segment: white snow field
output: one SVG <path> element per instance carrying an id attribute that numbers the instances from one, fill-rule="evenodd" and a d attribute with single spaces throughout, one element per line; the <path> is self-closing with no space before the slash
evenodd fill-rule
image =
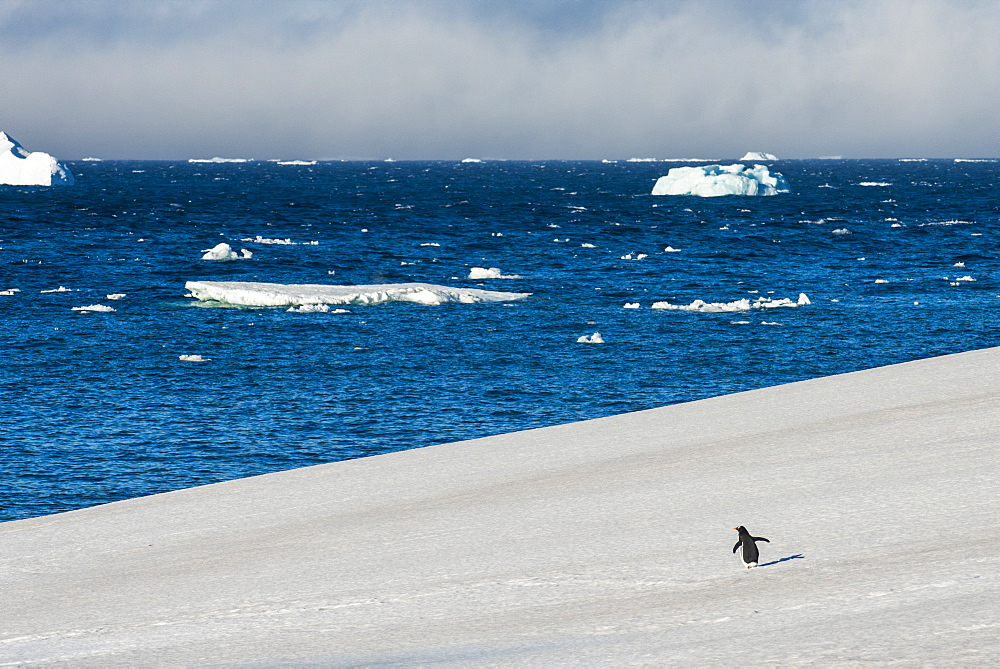
<path id="1" fill-rule="evenodd" d="M 74 178 L 67 166 L 49 154 L 42 152 L 30 152 L 23 148 L 19 143 L 4 132 L 0 131 L 0 184 L 11 185 L 36 185 L 45 186 L 74 184 Z"/>
<path id="2" fill-rule="evenodd" d="M 369 285 L 276 284 L 272 283 L 195 281 L 187 281 L 185 286 L 195 298 L 204 301 L 215 301 L 225 304 L 243 306 L 289 306 L 313 304 L 380 304 L 390 302 L 409 302 L 430 305 L 454 303 L 504 302 L 526 298 L 531 293 L 514 293 L 465 288 L 456 288 L 424 283 L 377 284 Z"/>
<path id="3" fill-rule="evenodd" d="M 987 666 L 1000 662 L 1000 347 L 841 375 L 600 419 L 312 467 L 119 502 L 63 514 L 0 524 L 0 664 L 91 666 L 205 665 L 712 666 L 901 664 Z M 760 567 L 745 570 L 732 550 L 740 524 L 771 542 L 761 544 Z"/>
<path id="4" fill-rule="evenodd" d="M 771 173 L 765 165 L 755 165 L 749 168 L 741 164 L 726 165 L 688 166 L 671 168 L 666 176 L 660 177 L 654 185 L 651 195 L 692 195 L 704 197 L 732 195 L 768 196 L 791 191 L 787 181 L 779 172 Z"/>

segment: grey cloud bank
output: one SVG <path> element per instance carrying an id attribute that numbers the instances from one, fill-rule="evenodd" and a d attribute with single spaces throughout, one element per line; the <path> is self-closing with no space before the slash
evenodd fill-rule
<path id="1" fill-rule="evenodd" d="M 9 82 L 0 101 L 0 126 L 31 146 L 64 157 L 175 159 L 218 155 L 261 158 L 493 158 L 736 157 L 753 148 L 786 157 L 991 157 L 1000 155 L 1000 48 L 1000 5 L 994 2 L 916 2 L 801 3 L 791 7 L 738 3 L 431 2 L 427 3 L 29 2 L 0 4 L 0 53 Z"/>

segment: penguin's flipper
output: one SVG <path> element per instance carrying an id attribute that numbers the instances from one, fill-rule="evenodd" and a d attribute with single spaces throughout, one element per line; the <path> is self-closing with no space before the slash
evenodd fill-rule
<path id="1" fill-rule="evenodd" d="M 737 550 L 741 545 L 742 543 L 742 539 L 738 541 L 737 542 L 733 548 L 733 553 L 735 554 Z"/>
<path id="2" fill-rule="evenodd" d="M 770 543 L 768 539 L 761 537 L 752 537 L 755 542 L 760 541 Z"/>

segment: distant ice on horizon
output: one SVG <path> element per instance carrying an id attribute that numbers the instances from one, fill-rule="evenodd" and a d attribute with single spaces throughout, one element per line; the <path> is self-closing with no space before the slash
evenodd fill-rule
<path id="1" fill-rule="evenodd" d="M 76 181 L 67 166 L 49 154 L 42 152 L 29 152 L 5 132 L 0 131 L 0 184 L 8 185 L 31 186 L 73 185 Z"/>
<path id="2" fill-rule="evenodd" d="M 762 152 L 748 152 L 739 160 L 746 161 L 772 161 L 779 159 L 773 154 Z"/>

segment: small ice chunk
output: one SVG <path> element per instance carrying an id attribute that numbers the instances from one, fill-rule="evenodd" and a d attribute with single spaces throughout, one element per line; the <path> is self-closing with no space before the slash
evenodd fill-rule
<path id="1" fill-rule="evenodd" d="M 850 235 L 851 231 L 845 228 L 839 228 L 841 229 L 836 229 L 832 231 L 832 234 L 843 236 L 844 235 Z"/>
<path id="2" fill-rule="evenodd" d="M 681 249 L 678 249 L 668 245 L 668 246 L 664 248 L 664 252 L 671 253 L 681 252 Z"/>
<path id="3" fill-rule="evenodd" d="M 21 292 L 20 289 L 14 288 L 9 289 L 0 290 L 0 296 L 12 296 L 19 292 Z"/>
<path id="4" fill-rule="evenodd" d="M 99 304 L 87 305 L 89 306 L 72 307 L 72 310 L 83 313 L 96 312 L 115 312 L 116 310 L 110 306 Z"/>
<path id="5" fill-rule="evenodd" d="M 325 313 L 329 311 L 329 305 L 325 304 L 305 304 L 303 305 L 290 307 L 287 311 L 293 313 Z"/>
<path id="6" fill-rule="evenodd" d="M 748 152 L 739 160 L 744 161 L 772 161 L 779 159 L 773 154 L 762 152 Z"/>
<path id="7" fill-rule="evenodd" d="M 876 279 L 873 283 L 880 284 L 886 284 L 890 283 L 889 280 L 885 279 Z"/>
<path id="8" fill-rule="evenodd" d="M 187 362 L 206 362 L 211 360 L 210 358 L 206 358 L 201 355 L 197 354 L 183 354 L 179 356 L 179 360 Z"/>
<path id="9" fill-rule="evenodd" d="M 582 243 L 581 246 L 583 248 L 597 248 L 597 246 L 591 243 Z"/>
<path id="10" fill-rule="evenodd" d="M 623 307 L 623 308 L 630 309 L 639 309 L 640 307 L 640 303 L 636 302 L 634 303 L 625 303 Z"/>
<path id="11" fill-rule="evenodd" d="M 106 299 L 111 300 L 118 300 L 123 299 L 127 295 L 123 293 L 114 293 L 112 294 L 108 294 L 106 295 Z"/>
<path id="12" fill-rule="evenodd" d="M 957 267 L 963 268 L 965 267 L 965 263 L 963 262 L 957 262 L 952 266 Z"/>
<path id="13" fill-rule="evenodd" d="M 577 339 L 577 343 L 585 343 L 598 344 L 605 343 L 603 338 L 599 332 L 594 332 L 593 334 L 588 336 L 586 335 L 582 336 Z"/>
<path id="14" fill-rule="evenodd" d="M 61 285 L 55 289 L 41 290 L 40 293 L 43 294 L 56 293 L 67 292 L 71 292 L 73 290 Z"/>
<path id="15" fill-rule="evenodd" d="M 203 250 L 204 255 L 202 257 L 203 260 L 232 260 L 241 258 L 246 259 L 252 258 L 253 253 L 246 249 L 241 249 L 240 253 L 235 252 L 229 244 L 223 242 L 210 249 Z"/>
<path id="16" fill-rule="evenodd" d="M 475 280 L 488 279 L 518 279 L 523 278 L 519 275 L 504 275 L 499 268 L 493 267 L 489 268 L 477 267 L 472 267 L 467 278 Z"/>

